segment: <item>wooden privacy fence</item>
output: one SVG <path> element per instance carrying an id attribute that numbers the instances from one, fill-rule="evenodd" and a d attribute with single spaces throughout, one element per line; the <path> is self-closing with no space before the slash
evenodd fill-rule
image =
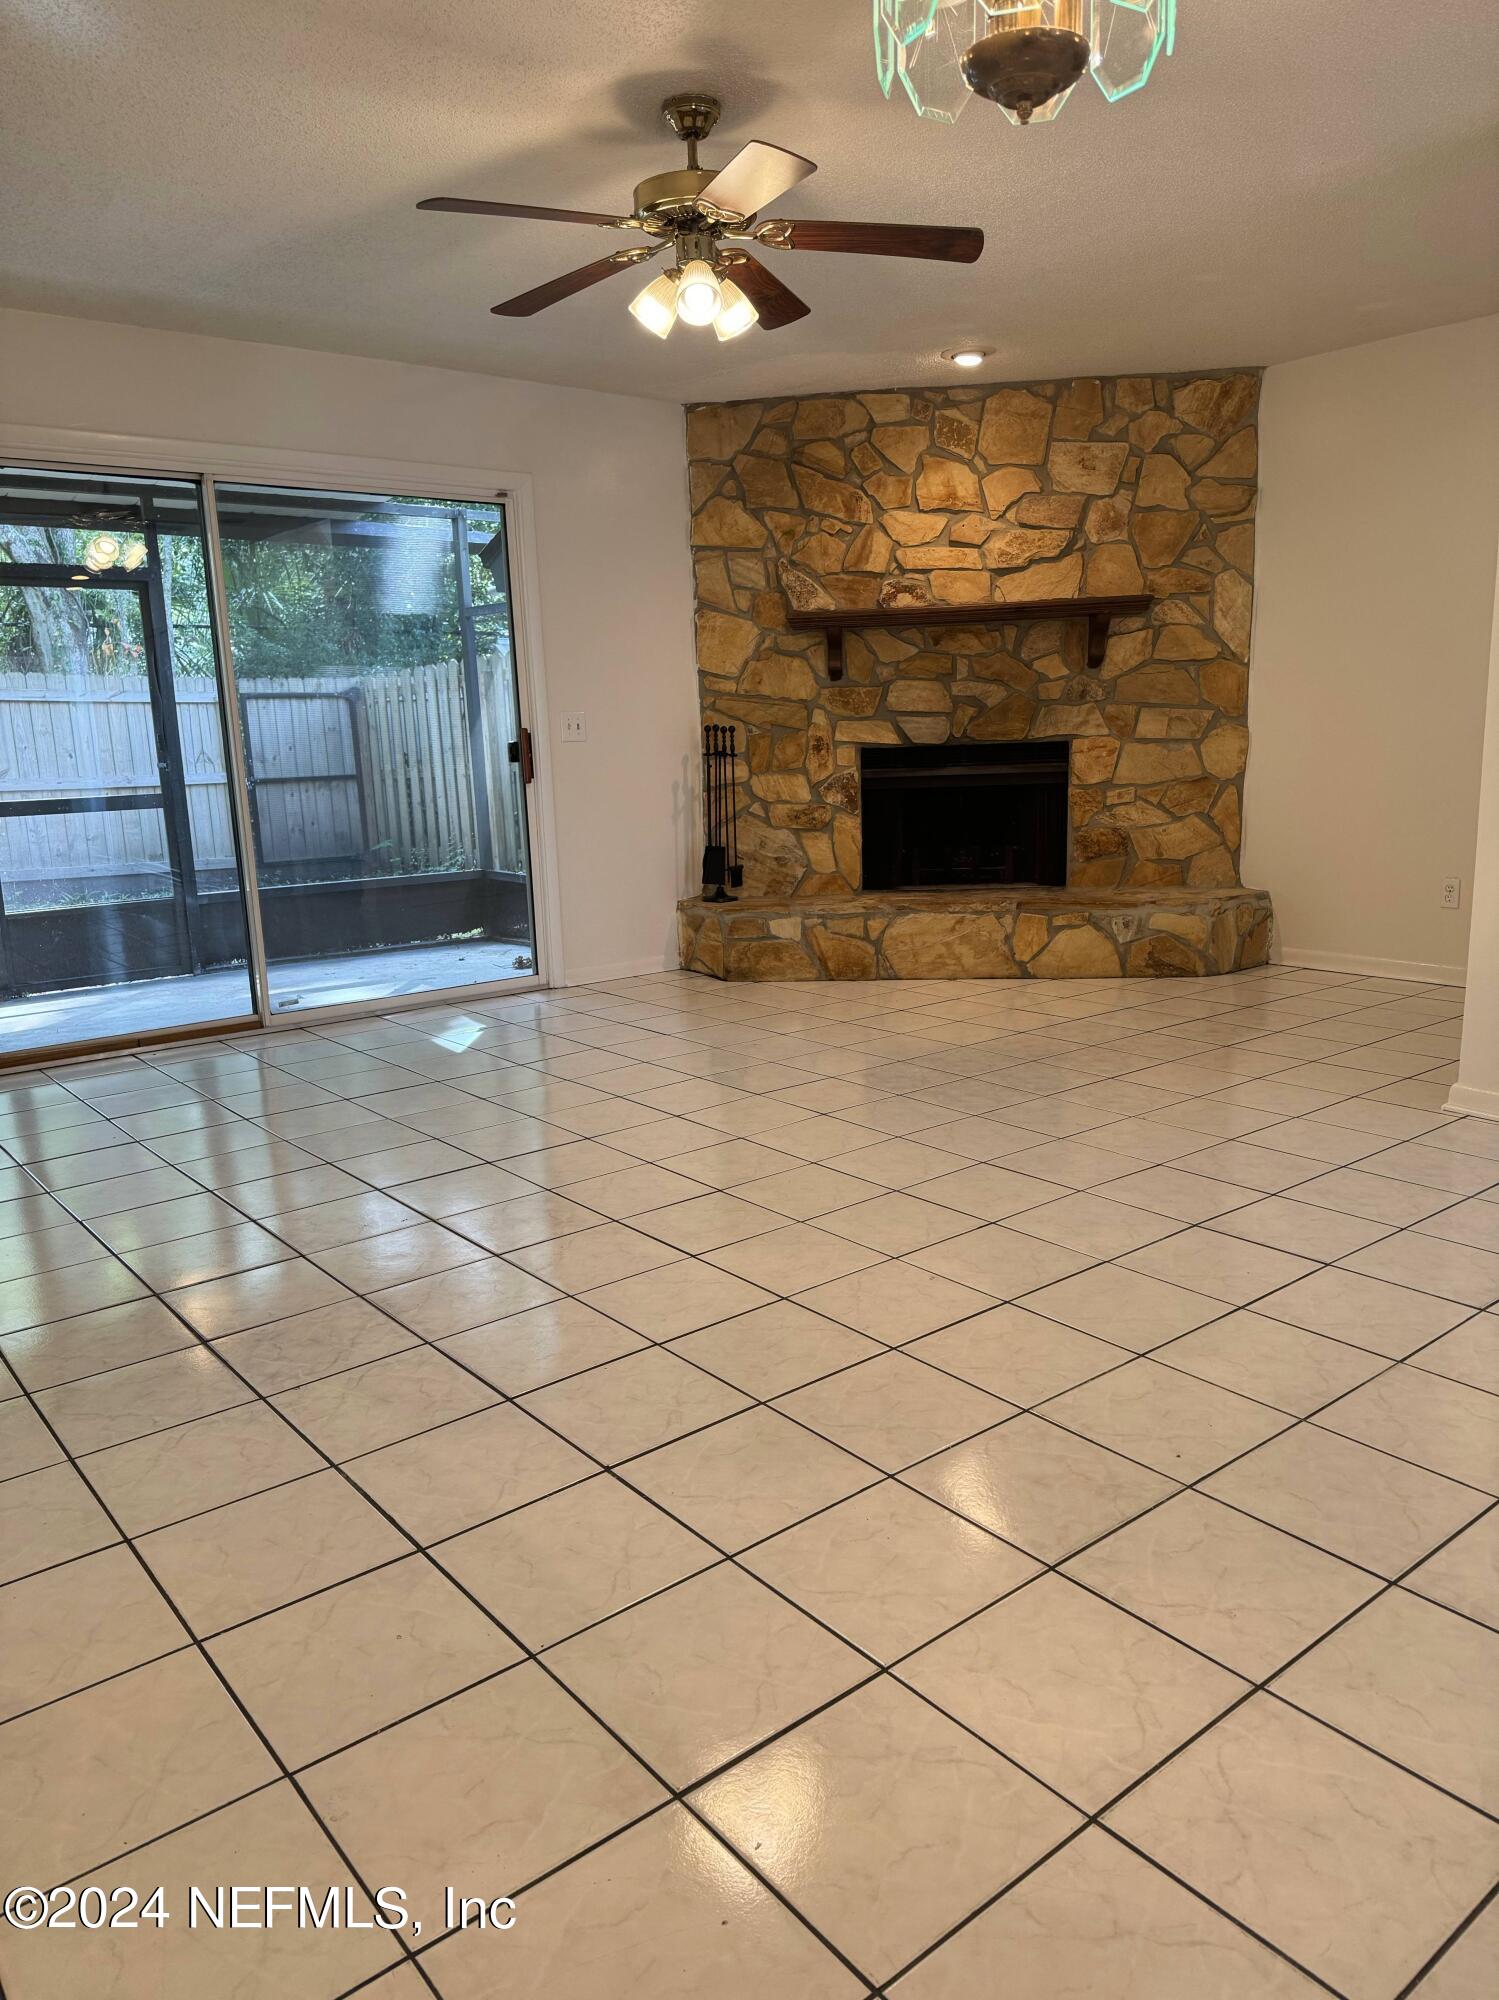
<path id="1" fill-rule="evenodd" d="M 519 734 L 508 654 L 480 655 L 481 716 L 471 736 L 461 663 L 455 661 L 339 678 L 256 678 L 240 685 L 262 868 L 270 879 L 320 880 L 490 868 L 517 875 L 526 871 L 523 800 L 506 745 Z M 161 776 L 148 687 L 145 679 L 78 674 L 0 673 L 0 801 L 41 800 L 160 789 Z M 0 817 L 0 881 L 12 910 L 92 899 L 90 880 L 166 876 L 171 868 L 166 829 L 160 810 Z M 231 808 L 216 688 L 211 681 L 183 677 L 176 682 L 176 706 L 194 861 L 201 879 L 236 869 Z M 482 855 L 475 778 L 487 793 L 493 855 Z M 129 893 L 151 893 L 139 880 Z"/>

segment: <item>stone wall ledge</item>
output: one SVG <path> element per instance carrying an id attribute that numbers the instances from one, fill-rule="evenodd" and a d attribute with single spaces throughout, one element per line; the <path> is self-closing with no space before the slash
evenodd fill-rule
<path id="1" fill-rule="evenodd" d="M 1253 889 L 991 888 L 784 897 L 749 897 L 722 904 L 691 897 L 677 904 L 682 968 L 727 980 L 1199 977 L 1236 971 L 1266 963 L 1273 915 L 1268 892 Z"/>

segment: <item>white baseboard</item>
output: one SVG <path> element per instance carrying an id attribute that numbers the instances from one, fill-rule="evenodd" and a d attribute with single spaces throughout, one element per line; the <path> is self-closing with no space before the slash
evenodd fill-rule
<path id="1" fill-rule="evenodd" d="M 680 969 L 678 957 L 673 953 L 666 956 L 617 963 L 600 967 L 567 968 L 557 983 L 564 987 L 604 984 L 623 979 L 650 975 Z"/>
<path id="2" fill-rule="evenodd" d="M 1459 1082 L 1451 1087 L 1444 1109 L 1460 1114 L 1491 1119 L 1499 1121 L 1499 1090 L 1481 1088 Z"/>
<path id="3" fill-rule="evenodd" d="M 1323 970 L 1358 975 L 1455 986 L 1466 984 L 1466 966 L 1380 958 L 1280 945 L 1274 953 L 1274 962 L 1299 969 Z"/>

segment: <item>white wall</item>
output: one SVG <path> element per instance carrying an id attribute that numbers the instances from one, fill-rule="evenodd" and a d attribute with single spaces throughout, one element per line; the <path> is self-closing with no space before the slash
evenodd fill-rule
<path id="1" fill-rule="evenodd" d="M 12 311 L 0 311 L 0 422 L 528 474 L 532 477 L 541 627 L 550 714 L 549 754 L 561 905 L 561 965 L 545 968 L 558 983 L 654 969 L 675 961 L 675 899 L 692 887 L 691 805 L 698 755 L 682 410 L 676 404 L 530 384 L 446 370 Z M 587 742 L 560 744 L 559 717 L 579 710 L 587 716 Z"/>
<path id="2" fill-rule="evenodd" d="M 1490 317 L 1270 367 L 1264 379 L 1244 880 L 1273 892 L 1278 956 L 1294 962 L 1460 982 L 1466 959 L 1499 517 L 1499 319 Z M 1463 878 L 1463 908 L 1442 910 L 1438 887 L 1445 876 Z"/>
<path id="3" fill-rule="evenodd" d="M 1458 1078 L 1448 1098 L 1448 1109 L 1499 1119 L 1499 579 L 1496 575 L 1486 725 L 1483 744 L 1482 781 L 1464 1024 Z"/>

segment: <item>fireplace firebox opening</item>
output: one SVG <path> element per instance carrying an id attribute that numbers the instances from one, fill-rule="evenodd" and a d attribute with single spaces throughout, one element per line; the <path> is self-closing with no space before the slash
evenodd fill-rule
<path id="1" fill-rule="evenodd" d="M 1067 877 L 1069 746 L 1065 740 L 865 748 L 861 750 L 863 885 L 866 890 L 917 889 L 989 884 L 1065 886 Z"/>

